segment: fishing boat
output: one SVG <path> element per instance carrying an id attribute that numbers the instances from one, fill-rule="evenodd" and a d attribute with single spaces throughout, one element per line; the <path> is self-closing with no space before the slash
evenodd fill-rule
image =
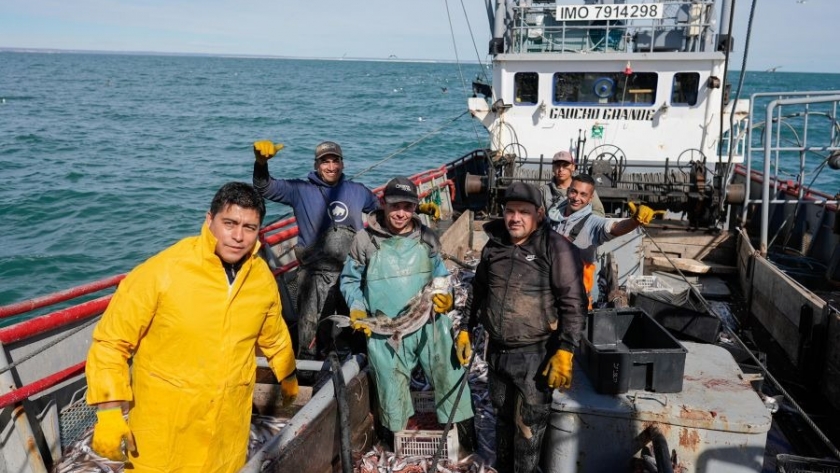
<path id="1" fill-rule="evenodd" d="M 627 202 L 643 203 L 668 214 L 645 228 L 600 246 L 597 256 L 605 285 L 593 294 L 598 308 L 590 314 L 586 336 L 576 360 L 573 389 L 555 392 L 544 450 L 543 471 L 683 471 L 688 472 L 837 471 L 837 438 L 823 432 L 840 409 L 840 316 L 831 293 L 840 279 L 838 200 L 833 190 L 819 191 L 812 185 L 824 169 L 840 169 L 840 129 L 836 120 L 840 91 L 758 93 L 741 98 L 742 72 L 739 81 L 729 81 L 733 0 L 648 1 L 598 0 L 555 2 L 540 0 L 488 1 L 490 77 L 477 79 L 466 108 L 487 131 L 490 145 L 410 177 L 420 186 L 423 201 L 440 203 L 444 217 L 433 225 L 445 230 L 444 246 L 452 261 L 464 261 L 482 248 L 482 221 L 498 216 L 506 188 L 516 181 L 540 183 L 550 180 L 551 158 L 560 149 L 574 153 L 578 171 L 592 176 L 608 217 L 627 217 Z M 0 388 L 2 471 L 49 472 L 96 418 L 85 402 L 84 362 L 94 325 L 124 274 L 116 276 L 0 308 L 0 317 L 27 316 L 25 321 L 0 329 L 3 353 Z M 376 408 L 363 356 L 328 364 L 299 362 L 299 369 L 331 371 L 333 382 L 305 388 L 293 411 L 277 411 L 277 386 L 263 365 L 254 406 L 261 414 L 279 414 L 285 426 L 259 449 L 241 471 L 348 471 L 348 452 L 363 452 L 375 443 Z M 294 324 L 295 220 L 289 217 L 266 225 L 260 235 L 284 301 L 284 318 Z M 829 416 L 814 422 L 765 361 L 769 351 L 824 404 Z M 778 407 L 802 420 L 801 436 L 818 439 L 807 452 L 793 448 L 796 439 L 775 430 Z M 616 338 L 618 319 L 638 329 L 640 345 L 607 367 L 611 344 L 630 342 L 629 331 Z M 615 289 L 629 294 L 629 308 L 612 308 Z M 743 308 L 730 318 L 720 300 Z M 605 326 L 614 339 L 598 341 Z M 791 174 L 781 170 L 786 164 L 799 170 Z"/>

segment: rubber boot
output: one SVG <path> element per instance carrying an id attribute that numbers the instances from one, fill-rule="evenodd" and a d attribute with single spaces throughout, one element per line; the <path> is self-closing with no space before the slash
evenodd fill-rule
<path id="1" fill-rule="evenodd" d="M 376 433 L 380 440 L 380 443 L 384 444 L 383 447 L 386 451 L 394 452 L 395 444 L 395 437 L 393 432 L 383 426 L 378 425 L 376 429 Z"/>
<path id="2" fill-rule="evenodd" d="M 513 472 L 514 466 L 514 427 L 498 416 L 496 424 L 496 461 L 493 467 L 499 472 Z"/>
<path id="3" fill-rule="evenodd" d="M 532 473 L 538 471 L 544 434 L 547 427 L 549 415 L 549 405 L 531 406 L 523 404 L 520 411 L 523 428 L 517 428 L 514 437 L 514 473 Z"/>
<path id="4" fill-rule="evenodd" d="M 460 456 L 465 457 L 476 452 L 478 445 L 474 419 L 472 417 L 463 421 L 456 423 L 460 449 Z"/>

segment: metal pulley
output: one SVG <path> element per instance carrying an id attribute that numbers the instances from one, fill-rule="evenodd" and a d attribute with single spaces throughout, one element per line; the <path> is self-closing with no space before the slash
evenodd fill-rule
<path id="1" fill-rule="evenodd" d="M 840 150 L 835 150 L 827 159 L 827 165 L 832 169 L 836 170 L 840 170 Z"/>

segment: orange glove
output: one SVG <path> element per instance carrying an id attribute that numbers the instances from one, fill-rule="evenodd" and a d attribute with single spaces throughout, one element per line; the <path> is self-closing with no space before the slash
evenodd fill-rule
<path id="1" fill-rule="evenodd" d="M 573 353 L 565 350 L 559 349 L 551 358 L 542 374 L 547 377 L 548 386 L 552 388 L 570 388 L 572 379 L 572 363 Z"/>
<path id="2" fill-rule="evenodd" d="M 114 407 L 97 410 L 97 422 L 95 426 L 91 443 L 91 448 L 96 454 L 114 461 L 127 461 L 126 448 L 131 451 L 135 451 L 134 438 L 122 413 L 121 407 Z"/>
<path id="3" fill-rule="evenodd" d="M 295 372 L 288 376 L 280 382 L 281 392 L 283 397 L 282 406 L 286 407 L 292 404 L 296 398 L 299 392 L 299 384 Z"/>
<path id="4" fill-rule="evenodd" d="M 468 330 L 460 330 L 456 338 L 456 355 L 462 366 L 468 365 L 472 354 L 471 342 Z"/>
<path id="5" fill-rule="evenodd" d="M 642 205 L 637 208 L 633 202 L 628 202 L 628 207 L 631 213 L 631 216 L 643 225 L 647 225 L 657 216 L 661 216 L 666 213 L 664 210 L 656 211 L 645 205 Z"/>
<path id="6" fill-rule="evenodd" d="M 356 322 L 362 319 L 367 318 L 367 313 L 365 310 L 355 309 L 351 309 L 349 317 L 351 321 L 351 327 L 355 330 L 360 330 L 364 332 L 367 337 L 370 337 L 372 333 L 370 328 Z"/>
<path id="7" fill-rule="evenodd" d="M 443 293 L 439 294 L 436 294 L 432 297 L 434 308 L 433 307 L 434 312 L 440 314 L 448 312 L 453 306 L 453 298 L 452 294 L 448 293 Z"/>
<path id="8" fill-rule="evenodd" d="M 284 148 L 284 145 L 280 143 L 276 144 L 269 140 L 255 141 L 253 146 L 255 159 L 262 164 L 264 164 L 278 152 Z"/>

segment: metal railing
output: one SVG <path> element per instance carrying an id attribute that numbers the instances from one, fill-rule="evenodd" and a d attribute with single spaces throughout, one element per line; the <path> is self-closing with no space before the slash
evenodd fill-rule
<path id="1" fill-rule="evenodd" d="M 840 151 L 840 127 L 837 120 L 840 91 L 812 91 L 785 93 L 760 93 L 751 95 L 749 121 L 744 167 L 746 172 L 744 199 L 741 220 L 746 221 L 750 204 L 761 203 L 761 221 L 759 250 L 763 256 L 767 254 L 770 214 L 770 205 L 775 204 L 797 204 L 806 203 L 822 205 L 839 203 L 829 195 L 815 192 L 810 189 L 827 163 L 830 156 Z M 759 177 L 753 169 L 753 160 L 762 162 L 761 184 L 762 190 L 761 199 L 750 199 L 753 179 Z M 787 199 L 779 197 L 782 192 L 796 199 Z M 764 110 L 762 122 L 756 120 Z M 784 166 L 795 168 L 793 172 Z M 819 162 L 815 164 L 814 158 L 819 158 Z M 774 192 L 771 198 L 771 186 Z"/>
<path id="2" fill-rule="evenodd" d="M 557 19 L 557 7 L 555 3 L 538 3 L 513 7 L 513 20 L 509 32 L 509 53 L 559 52 L 564 53 L 599 52 L 654 52 L 663 51 L 706 52 L 715 50 L 717 35 L 714 29 L 715 21 L 714 0 L 684 1 L 633 3 L 617 5 L 586 5 L 590 12 L 598 8 L 627 9 L 656 6 L 663 9 L 662 18 L 627 18 L 603 20 L 579 20 Z"/>

